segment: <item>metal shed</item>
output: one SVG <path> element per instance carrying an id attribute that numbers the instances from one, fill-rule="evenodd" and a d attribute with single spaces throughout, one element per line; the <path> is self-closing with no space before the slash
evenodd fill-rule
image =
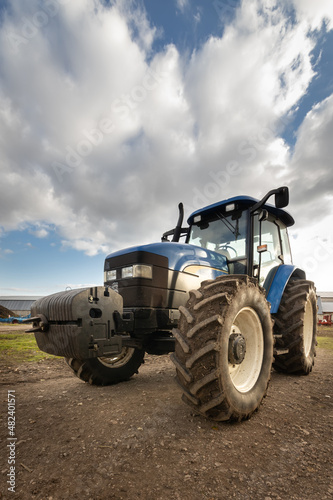
<path id="1" fill-rule="evenodd" d="M 31 311 L 31 306 L 34 301 L 38 300 L 42 296 L 0 296 L 0 305 L 14 312 L 16 316 L 27 316 Z"/>
<path id="2" fill-rule="evenodd" d="M 319 319 L 322 319 L 324 315 L 332 315 L 333 313 L 333 292 L 318 292 L 318 315 Z"/>

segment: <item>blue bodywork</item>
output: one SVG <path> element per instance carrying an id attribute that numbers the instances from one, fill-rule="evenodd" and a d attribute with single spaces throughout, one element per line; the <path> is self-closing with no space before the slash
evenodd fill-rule
<path id="1" fill-rule="evenodd" d="M 286 286 L 291 276 L 297 271 L 303 275 L 305 279 L 305 273 L 297 268 L 293 265 L 282 265 L 277 268 L 276 273 L 270 286 L 268 292 L 267 296 L 267 300 L 271 305 L 271 313 L 275 315 L 278 311 L 283 294 Z"/>
<path id="2" fill-rule="evenodd" d="M 193 245 L 170 242 L 162 242 L 132 247 L 110 254 L 107 258 L 123 255 L 127 253 L 144 251 L 159 255 L 166 256 L 169 260 L 169 269 L 181 272 L 186 271 L 186 268 L 192 265 L 208 267 L 214 269 L 213 277 L 223 274 L 228 273 L 227 261 L 225 257 L 215 252 L 204 249 Z M 291 276 L 298 268 L 293 265 L 279 265 L 273 279 L 268 287 L 267 300 L 271 305 L 271 313 L 274 314 L 278 312 L 279 306 L 286 286 Z M 297 270 L 301 273 L 305 275 L 302 270 Z"/>
<path id="3" fill-rule="evenodd" d="M 187 267 L 191 265 L 196 265 L 210 267 L 220 270 L 225 273 L 228 269 L 226 257 L 215 252 L 196 246 L 188 244 L 183 244 L 176 242 L 163 242 L 131 247 L 111 254 L 106 257 L 107 259 L 133 252 L 148 252 L 167 257 L 169 261 L 169 269 L 182 272 Z"/>
<path id="4" fill-rule="evenodd" d="M 237 207 L 244 209 L 248 208 L 255 204 L 258 200 L 254 198 L 247 196 L 238 196 L 240 197 L 235 197 L 222 201 L 213 204 L 203 208 L 196 211 L 191 214 L 187 221 L 189 225 L 191 225 L 195 216 L 200 215 L 205 216 L 216 212 L 216 210 L 226 206 L 226 205 L 237 204 Z M 284 210 L 277 208 L 273 205 L 269 204 L 265 204 L 263 207 L 278 218 L 288 227 L 292 226 L 295 222 L 293 218 L 289 213 Z"/>

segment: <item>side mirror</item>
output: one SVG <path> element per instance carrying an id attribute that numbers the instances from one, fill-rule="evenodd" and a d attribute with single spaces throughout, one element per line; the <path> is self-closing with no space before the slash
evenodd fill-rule
<path id="1" fill-rule="evenodd" d="M 289 204 L 289 191 L 288 187 L 280 187 L 275 195 L 275 204 L 276 208 L 280 208 L 281 209 L 285 207 Z"/>
<path id="2" fill-rule="evenodd" d="M 289 201 L 289 188 L 287 187 L 280 187 L 280 188 L 269 191 L 263 198 L 251 207 L 250 211 L 252 214 L 261 208 L 267 201 L 272 195 L 275 195 L 275 206 L 280 209 L 285 207 L 288 205 Z"/>

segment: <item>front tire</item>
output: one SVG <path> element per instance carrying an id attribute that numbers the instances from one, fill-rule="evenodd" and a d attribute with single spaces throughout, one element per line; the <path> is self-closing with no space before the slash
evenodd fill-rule
<path id="1" fill-rule="evenodd" d="M 287 285 L 277 314 L 275 316 L 274 334 L 276 337 L 276 344 L 277 352 L 273 366 L 277 371 L 291 373 L 297 373 L 306 375 L 310 373 L 314 364 L 314 359 L 316 355 L 317 315 L 317 299 L 314 284 L 310 281 L 298 279 L 291 279 Z M 283 351 L 279 355 L 279 350 Z"/>
<path id="2" fill-rule="evenodd" d="M 272 323 L 269 306 L 262 291 L 254 279 L 242 275 L 232 276 L 217 277 L 216 280 L 203 282 L 200 289 L 190 292 L 190 298 L 185 308 L 180 308 L 181 316 L 178 329 L 174 330 L 176 345 L 175 353 L 171 357 L 177 369 L 177 380 L 183 391 L 183 400 L 205 417 L 218 421 L 238 421 L 249 418 L 258 408 L 267 391 L 273 359 L 273 344 Z"/>
<path id="3" fill-rule="evenodd" d="M 134 374 L 138 372 L 140 365 L 144 363 L 144 356 L 145 352 L 142 350 L 124 347 L 120 354 L 107 357 L 94 358 L 83 360 L 72 358 L 65 358 L 67 363 L 78 378 L 93 385 L 102 385 L 102 386 L 114 384 L 124 381 L 129 380 Z"/>

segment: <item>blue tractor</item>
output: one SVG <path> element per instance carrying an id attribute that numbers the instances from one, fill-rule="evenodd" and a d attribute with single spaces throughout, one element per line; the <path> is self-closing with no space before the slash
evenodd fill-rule
<path id="1" fill-rule="evenodd" d="M 287 230 L 295 221 L 283 208 L 289 204 L 289 192 L 286 186 L 271 191 L 260 201 L 247 196 L 239 196 L 210 205 L 194 212 L 188 219 L 188 227 L 183 228 L 183 205 L 179 204 L 179 219 L 175 228 L 163 234 L 161 242 L 129 248 L 106 256 L 104 270 L 104 286 L 62 292 L 45 297 L 34 303 L 31 318 L 38 345 L 44 351 L 65 357 L 68 364 L 79 378 L 92 384 L 105 385 L 127 380 L 138 371 L 146 353 L 158 355 L 170 353 L 185 402 L 200 414 L 217 421 L 238 421 L 249 418 L 258 408 L 267 391 L 272 367 L 281 372 L 307 374 L 313 369 L 316 345 L 317 303 L 314 284 L 306 279 L 304 271 L 293 265 Z M 266 203 L 275 194 L 275 205 Z"/>

